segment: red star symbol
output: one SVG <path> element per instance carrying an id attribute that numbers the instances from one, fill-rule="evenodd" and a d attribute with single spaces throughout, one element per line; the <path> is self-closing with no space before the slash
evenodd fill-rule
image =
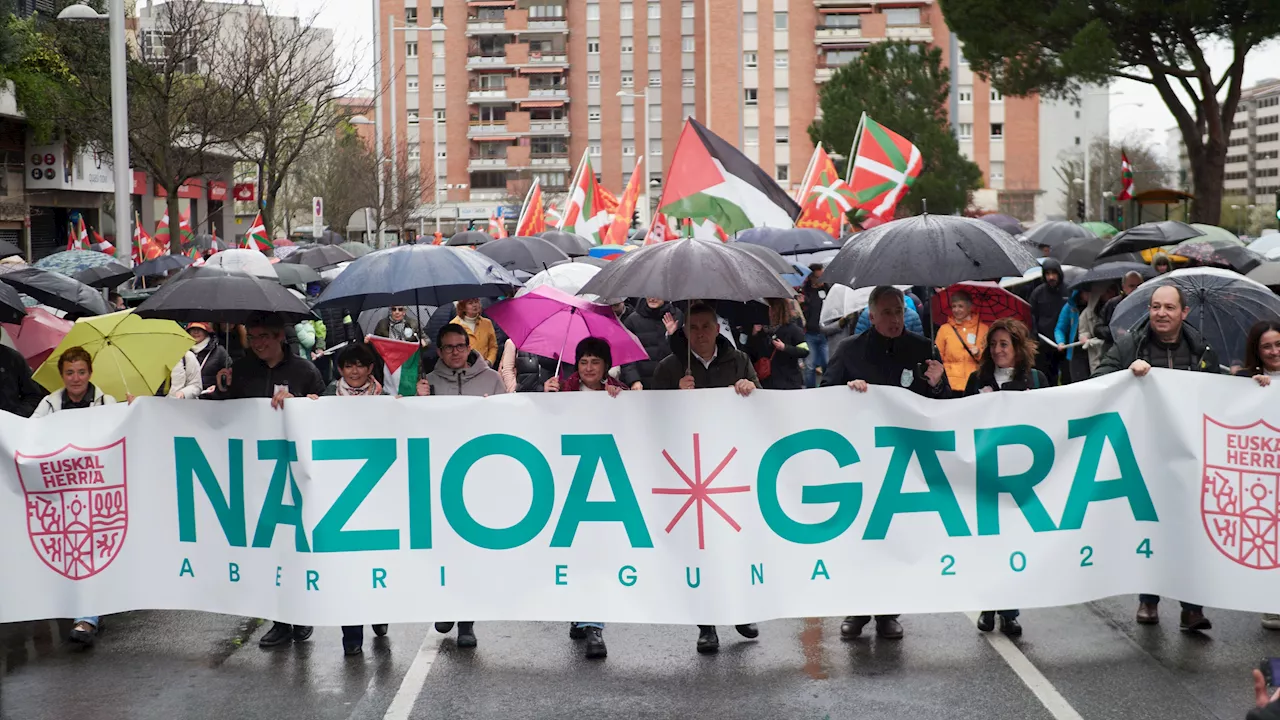
<path id="1" fill-rule="evenodd" d="M 708 488 L 737 452 L 736 447 L 732 448 L 705 480 L 702 479 L 699 435 L 693 434 L 694 459 L 694 477 L 691 481 L 689 476 L 664 449 L 663 456 L 688 487 L 684 488 L 653 488 L 652 493 L 662 495 L 689 495 L 689 499 L 681 507 L 666 528 L 668 535 L 689 508 L 696 503 L 699 549 L 705 549 L 703 510 L 703 503 L 707 504 L 723 518 L 735 531 L 740 532 L 741 528 L 709 495 L 718 494 L 748 492 L 751 486 L 736 486 L 717 488 Z"/>

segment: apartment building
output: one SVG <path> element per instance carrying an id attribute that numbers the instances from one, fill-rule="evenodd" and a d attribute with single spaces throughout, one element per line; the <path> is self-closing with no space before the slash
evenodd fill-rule
<path id="1" fill-rule="evenodd" d="M 1225 195 L 1232 197 L 1244 197 L 1248 204 L 1263 203 L 1271 204 L 1275 193 L 1280 192 L 1280 80 L 1267 79 L 1242 92 L 1235 119 L 1229 136 L 1224 178 Z"/>
<path id="2" fill-rule="evenodd" d="M 935 0 L 404 0 L 377 0 L 377 38 L 382 88 L 395 76 L 394 90 L 382 98 L 384 145 L 391 148 L 390 110 L 394 105 L 397 155 L 438 184 L 438 204 L 424 195 L 421 217 L 462 224 L 488 217 L 496 205 L 516 206 L 535 176 L 550 193 L 566 191 L 579 158 L 586 152 L 605 187 L 620 194 L 637 162 L 645 161 L 655 201 L 685 118 L 692 115 L 734 144 L 789 189 L 799 184 L 813 149 L 807 130 L 817 111 L 820 85 L 872 43 L 894 38 L 939 47 L 953 72 L 952 119 L 964 152 L 982 167 L 987 185 L 975 202 L 1031 220 L 1061 213 L 1061 190 L 1054 170 L 1064 153 L 1081 152 L 1091 134 L 1106 134 L 1106 96 L 1088 92 L 1079 102 L 1004 98 L 968 69 Z"/>

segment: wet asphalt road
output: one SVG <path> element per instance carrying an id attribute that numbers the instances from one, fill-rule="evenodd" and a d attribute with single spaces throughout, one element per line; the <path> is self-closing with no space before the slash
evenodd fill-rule
<path id="1" fill-rule="evenodd" d="M 338 628 L 319 628 L 309 643 L 263 651 L 255 643 L 267 627 L 252 619 L 184 612 L 138 612 L 112 616 L 96 648 L 83 652 L 64 642 L 69 620 L 0 625 L 0 720 L 209 719 L 432 720 L 554 718 L 886 718 L 1009 718 L 1043 720 L 1135 718 L 1240 720 L 1253 702 L 1249 672 L 1264 656 L 1280 655 L 1280 633 L 1262 630 L 1255 614 L 1207 610 L 1215 629 L 1201 637 L 1177 632 L 1177 604 L 1166 600 L 1160 627 L 1139 627 L 1132 622 L 1137 599 L 1126 597 L 1085 605 L 1027 611 L 1022 618 L 1027 633 L 1016 642 L 980 634 L 964 614 L 904 616 L 907 638 L 898 642 L 871 638 L 842 642 L 837 618 L 763 622 L 759 640 L 743 640 L 729 627 L 720 628 L 721 652 L 716 656 L 697 656 L 693 627 L 612 625 L 604 631 L 611 655 L 604 661 L 586 661 L 563 623 L 478 623 L 479 648 L 463 651 L 426 625 L 392 626 L 388 637 L 376 640 L 367 632 L 364 656 L 343 658 Z"/>

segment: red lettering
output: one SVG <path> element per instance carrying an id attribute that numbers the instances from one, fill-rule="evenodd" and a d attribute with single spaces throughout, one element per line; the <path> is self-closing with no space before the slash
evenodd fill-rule
<path id="1" fill-rule="evenodd" d="M 1239 439 L 1239 436 L 1232 434 L 1227 434 L 1226 441 L 1227 448 L 1232 449 L 1241 447 L 1238 443 Z M 1228 455 L 1230 456 L 1230 452 Z"/>

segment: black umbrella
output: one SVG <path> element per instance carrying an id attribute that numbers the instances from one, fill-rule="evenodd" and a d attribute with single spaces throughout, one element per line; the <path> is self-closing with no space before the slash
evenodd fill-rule
<path id="1" fill-rule="evenodd" d="M 822 231 L 809 228 L 771 228 L 764 227 L 747 229 L 737 234 L 734 239 L 740 242 L 765 246 L 782 255 L 790 256 L 840 248 L 843 242 Z"/>
<path id="2" fill-rule="evenodd" d="M 164 275 L 171 271 L 183 269 L 195 262 L 190 258 L 184 255 L 165 254 L 141 263 L 133 268 L 132 272 L 135 277 L 144 277 Z"/>
<path id="3" fill-rule="evenodd" d="M 655 297 L 671 300 L 708 299 L 746 302 L 762 298 L 791 298 L 795 293 L 777 273 L 754 256 L 730 243 L 696 239 L 687 239 L 643 247 L 616 259 L 598 273 L 581 288 L 578 295 L 596 295 L 603 298 Z"/>
<path id="4" fill-rule="evenodd" d="M 493 240 L 478 247 L 477 251 L 489 257 L 509 271 L 520 270 L 530 274 L 535 274 L 558 262 L 569 260 L 568 255 L 551 243 L 540 237 L 521 237 L 517 236 Z"/>
<path id="5" fill-rule="evenodd" d="M 24 255 L 22 249 L 7 241 L 0 240 L 0 258 L 8 257 L 18 255 Z"/>
<path id="6" fill-rule="evenodd" d="M 1130 272 L 1138 272 L 1144 280 L 1154 277 L 1156 273 L 1148 264 L 1137 262 L 1108 262 L 1096 266 L 1092 269 L 1068 283 L 1068 287 L 1087 285 L 1096 282 L 1120 281 Z"/>
<path id="7" fill-rule="evenodd" d="M 1016 236 L 1023 234 L 1025 230 L 1019 220 L 1007 214 L 995 213 L 980 216 L 978 219 L 995 225 L 1011 235 Z"/>
<path id="8" fill-rule="evenodd" d="M 1029 245 L 1035 247 L 1047 246 L 1051 248 L 1055 248 L 1071 240 L 1078 238 L 1097 238 L 1096 234 L 1081 225 L 1066 221 L 1051 221 L 1043 223 L 1028 231 L 1022 236 L 1022 240 Z"/>
<path id="9" fill-rule="evenodd" d="M 994 225 L 971 218 L 923 214 L 890 222 L 861 233 L 849 241 L 827 267 L 824 279 L 854 288 L 898 284 L 944 287 L 967 280 L 992 280 L 1021 275 L 1038 263 L 1030 252 L 1010 235 Z"/>
<path id="10" fill-rule="evenodd" d="M 1189 310 L 1186 322 L 1200 333 L 1224 365 L 1236 365 L 1243 360 L 1247 334 L 1250 327 L 1259 320 L 1280 320 L 1280 299 L 1265 286 L 1230 270 L 1203 267 L 1176 270 L 1143 284 L 1117 306 L 1111 322 L 1112 331 L 1117 338 L 1143 325 L 1148 320 L 1150 299 L 1155 290 L 1166 285 L 1175 285 L 1182 288 Z"/>
<path id="11" fill-rule="evenodd" d="M 92 287 L 99 288 L 114 288 L 134 277 L 132 269 L 119 263 L 112 262 L 108 264 L 85 269 L 75 274 L 75 279 Z"/>
<path id="12" fill-rule="evenodd" d="M 26 314 L 26 310 L 18 291 L 8 285 L 0 284 L 0 322 L 11 323 L 21 323 Z"/>
<path id="13" fill-rule="evenodd" d="M 281 285 L 287 286 L 300 285 L 306 285 L 312 282 L 320 282 L 322 278 L 319 272 L 307 265 L 282 262 L 272 265 Z"/>
<path id="14" fill-rule="evenodd" d="M 231 249 L 235 246 L 223 239 L 215 238 L 212 234 L 204 233 L 194 235 L 192 243 L 196 248 L 202 251 L 210 250 L 219 251 Z"/>
<path id="15" fill-rule="evenodd" d="M 1103 248 L 1097 257 L 1106 257 L 1129 252 L 1140 252 L 1147 249 L 1176 244 L 1192 238 L 1203 236 L 1206 233 L 1183 222 L 1166 220 L 1141 224 L 1118 234 Z"/>
<path id="16" fill-rule="evenodd" d="M 56 272 L 28 266 L 0 275 L 0 281 L 46 305 L 65 312 L 70 317 L 95 316 L 111 312 L 100 291 L 74 279 Z"/>
<path id="17" fill-rule="evenodd" d="M 1099 263 L 1098 255 L 1109 240 L 1090 234 L 1086 237 L 1077 237 L 1055 247 L 1050 251 L 1050 257 L 1057 259 L 1064 264 L 1085 268 L 1091 268 Z"/>
<path id="18" fill-rule="evenodd" d="M 749 243 L 743 243 L 739 241 L 735 246 L 739 250 L 750 253 L 779 274 L 795 274 L 797 271 L 790 261 L 774 250 L 766 246 Z"/>
<path id="19" fill-rule="evenodd" d="M 1266 260 L 1265 256 L 1240 245 L 1234 245 L 1224 241 L 1214 241 L 1203 238 L 1197 238 L 1180 244 L 1173 249 L 1171 254 L 1185 257 L 1203 265 L 1229 268 L 1243 274 L 1247 273 L 1263 264 Z"/>
<path id="20" fill-rule="evenodd" d="M 487 233 L 480 231 L 471 230 L 457 233 L 448 240 L 445 245 L 454 247 L 469 246 L 478 246 L 492 241 L 495 239 Z"/>
<path id="21" fill-rule="evenodd" d="M 316 303 L 316 307 L 338 306 L 356 312 L 371 308 L 400 304 L 438 306 L 468 298 L 506 296 L 521 284 L 513 275 L 482 254 L 461 248 L 420 244 L 409 244 L 375 252 L 356 260 L 326 288 Z"/>
<path id="22" fill-rule="evenodd" d="M 275 315 L 282 321 L 295 322 L 314 318 L 313 313 L 305 304 L 277 282 L 215 267 L 195 267 L 186 269 L 170 280 L 137 308 L 137 314 L 142 317 L 168 319 L 180 322 L 205 321 L 242 324 L 262 315 Z"/>
<path id="23" fill-rule="evenodd" d="M 337 245 L 316 245 L 294 252 L 284 259 L 281 263 L 300 264 L 305 265 L 317 270 L 323 270 L 332 268 L 341 263 L 356 260 L 355 256 Z"/>
<path id="24" fill-rule="evenodd" d="M 588 254 L 592 246 L 590 242 L 578 235 L 557 230 L 550 230 L 540 233 L 540 237 L 554 245 L 570 257 L 584 256 Z"/>

